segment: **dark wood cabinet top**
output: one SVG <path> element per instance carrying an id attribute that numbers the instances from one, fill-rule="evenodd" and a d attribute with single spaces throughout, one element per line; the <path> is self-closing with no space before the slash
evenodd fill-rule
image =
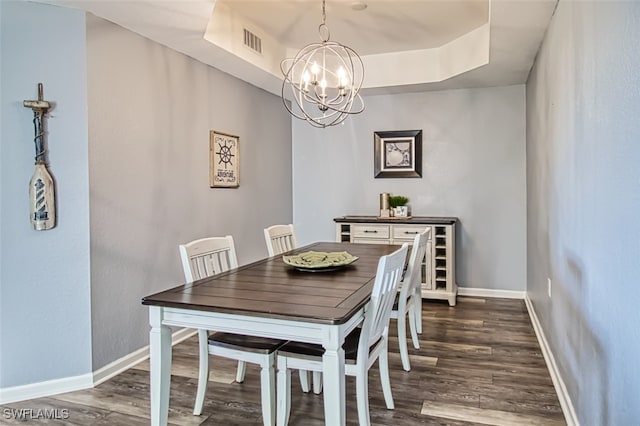
<path id="1" fill-rule="evenodd" d="M 374 222 L 381 223 L 404 224 L 448 224 L 446 225 L 455 224 L 459 219 L 455 217 L 438 217 L 414 216 L 407 218 L 381 218 L 374 216 L 356 216 L 346 216 L 334 218 L 334 222 L 339 223 L 370 223 Z"/>
<path id="2" fill-rule="evenodd" d="M 354 313 L 368 302 L 373 286 L 379 258 L 399 248 L 395 245 L 378 245 L 322 242 L 299 248 L 288 253 L 293 254 L 309 251 L 346 251 L 359 258 L 356 262 L 341 269 L 329 272 L 307 272 L 299 271 L 285 264 L 280 256 L 265 259 L 207 278 L 189 283 L 142 298 L 142 305 L 170 307 L 229 313 L 270 318 L 295 319 L 310 322 L 340 324 L 347 321 Z"/>

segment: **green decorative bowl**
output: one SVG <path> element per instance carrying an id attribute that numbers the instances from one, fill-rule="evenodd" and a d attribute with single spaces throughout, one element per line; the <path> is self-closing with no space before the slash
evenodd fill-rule
<path id="1" fill-rule="evenodd" d="M 335 270 L 346 266 L 356 261 L 358 258 L 345 251 L 341 252 L 326 252 L 310 251 L 295 255 L 283 256 L 283 263 L 300 270 L 315 272 Z"/>

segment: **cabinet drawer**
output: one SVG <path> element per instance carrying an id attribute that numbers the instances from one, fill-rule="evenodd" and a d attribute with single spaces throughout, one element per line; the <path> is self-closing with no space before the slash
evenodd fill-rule
<path id="1" fill-rule="evenodd" d="M 363 238 L 357 238 L 353 240 L 353 243 L 360 244 L 377 244 L 386 245 L 390 244 L 390 241 L 385 239 L 381 239 Z"/>
<path id="2" fill-rule="evenodd" d="M 431 239 L 431 226 L 419 225 L 395 225 L 393 228 L 393 239 L 398 239 L 413 240 L 416 234 L 421 233 L 427 231 L 427 239 Z"/>
<path id="3" fill-rule="evenodd" d="M 353 225 L 351 230 L 353 238 L 362 238 L 385 239 L 389 238 L 389 225 Z"/>

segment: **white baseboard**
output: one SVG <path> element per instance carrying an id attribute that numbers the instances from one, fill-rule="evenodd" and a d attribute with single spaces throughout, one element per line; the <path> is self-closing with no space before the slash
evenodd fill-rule
<path id="1" fill-rule="evenodd" d="M 149 345 L 146 346 L 123 357 L 93 372 L 93 386 L 96 386 L 134 366 L 139 363 L 149 358 Z M 182 328 L 172 334 L 172 345 L 175 345 L 192 336 L 197 334 L 197 330 L 188 328 Z"/>
<path id="2" fill-rule="evenodd" d="M 499 290 L 493 289 L 472 288 L 468 287 L 458 287 L 458 295 L 465 296 L 495 298 L 520 299 L 525 299 L 526 295 L 526 291 Z"/>
<path id="3" fill-rule="evenodd" d="M 94 372 L 72 377 L 63 378 L 30 384 L 6 388 L 0 388 L 0 404 L 6 404 L 26 400 L 55 395 L 68 392 L 91 388 L 117 375 L 130 368 L 149 357 L 149 347 L 148 345 L 99 369 Z M 172 334 L 172 346 L 198 333 L 193 329 L 183 328 Z"/>
<path id="4" fill-rule="evenodd" d="M 0 404 L 6 404 L 31 399 L 43 397 L 90 388 L 93 386 L 93 377 L 92 373 L 87 373 L 82 375 L 51 380 L 24 385 L 5 388 L 0 388 Z"/>
<path id="5" fill-rule="evenodd" d="M 525 301 L 533 327 L 539 343 L 556 392 L 566 421 L 568 426 L 579 426 L 579 422 L 571 400 L 554 358 L 553 354 L 550 348 L 530 298 L 526 295 Z"/>

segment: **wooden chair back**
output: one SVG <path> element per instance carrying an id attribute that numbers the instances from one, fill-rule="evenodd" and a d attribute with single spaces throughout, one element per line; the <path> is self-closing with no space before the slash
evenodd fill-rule
<path id="1" fill-rule="evenodd" d="M 270 257 L 275 256 L 294 249 L 297 248 L 297 244 L 293 224 L 289 224 L 287 225 L 274 225 L 264 229 L 265 240 Z"/>
<path id="2" fill-rule="evenodd" d="M 412 247 L 406 270 L 403 277 L 399 296 L 400 300 L 407 300 L 413 293 L 420 291 L 421 283 L 421 273 L 422 263 L 425 258 L 425 254 L 428 240 L 429 229 L 425 232 L 416 234 Z"/>
<path id="3" fill-rule="evenodd" d="M 233 237 L 228 235 L 224 237 L 212 237 L 199 239 L 179 246 L 179 249 L 186 281 L 190 282 L 204 278 L 229 270 L 238 266 L 237 258 L 234 244 Z"/>
<path id="4" fill-rule="evenodd" d="M 380 258 L 370 302 L 366 311 L 358 347 L 357 361 L 369 359 L 369 348 L 373 345 L 381 338 L 387 336 L 389 320 L 406 260 L 406 256 L 408 251 L 408 245 L 406 242 L 401 248 L 390 254 Z"/>

